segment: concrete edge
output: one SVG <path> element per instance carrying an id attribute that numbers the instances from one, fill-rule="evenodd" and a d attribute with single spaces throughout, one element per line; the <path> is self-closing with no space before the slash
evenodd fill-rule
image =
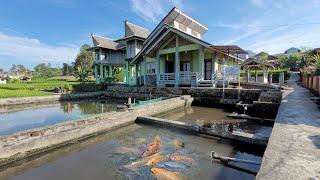
<path id="1" fill-rule="evenodd" d="M 193 99 L 189 96 L 182 96 L 180 97 L 168 99 L 136 107 L 131 111 L 123 112 L 111 112 L 93 117 L 70 122 L 65 122 L 46 127 L 28 130 L 23 132 L 19 132 L 12 135 L 0 136 L 0 167 L 4 166 L 31 156 L 39 154 L 89 138 L 105 132 L 111 131 L 128 125 L 134 123 L 138 115 L 152 115 L 158 112 L 162 112 L 181 107 L 187 107 L 188 103 Z"/>

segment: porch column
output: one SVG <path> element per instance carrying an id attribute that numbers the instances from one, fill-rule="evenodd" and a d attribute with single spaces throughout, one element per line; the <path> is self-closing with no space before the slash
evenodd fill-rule
<path id="1" fill-rule="evenodd" d="M 258 82 L 258 75 L 256 69 L 255 72 L 255 82 Z"/>
<path id="2" fill-rule="evenodd" d="M 204 47 L 200 45 L 199 52 L 199 60 L 200 64 L 199 67 L 200 65 L 201 80 L 204 80 Z"/>
<path id="3" fill-rule="evenodd" d="M 176 40 L 175 55 L 175 87 L 178 87 L 179 86 L 179 82 L 180 66 L 180 58 L 178 49 L 179 47 L 179 38 L 180 37 L 176 36 Z"/>
<path id="4" fill-rule="evenodd" d="M 267 71 L 265 67 L 263 67 L 263 83 L 268 83 L 268 75 Z"/>
<path id="5" fill-rule="evenodd" d="M 269 84 L 272 84 L 272 75 L 274 74 L 270 73 L 269 76 Z"/>
<path id="6" fill-rule="evenodd" d="M 125 77 L 126 79 L 125 80 L 126 84 L 129 84 L 129 63 L 127 60 L 126 64 L 125 73 Z"/>
<path id="7" fill-rule="evenodd" d="M 103 77 L 103 66 L 104 65 L 100 64 L 100 82 L 103 82 L 104 78 Z"/>
<path id="8" fill-rule="evenodd" d="M 147 84 L 146 80 L 147 80 L 146 76 L 147 72 L 147 64 L 146 57 L 144 57 L 144 84 L 145 86 Z"/>
<path id="9" fill-rule="evenodd" d="M 96 64 L 94 67 L 94 74 L 96 79 L 96 83 L 99 83 L 98 79 L 97 75 L 98 77 L 98 66 Z"/>
<path id="10" fill-rule="evenodd" d="M 159 85 L 160 77 L 160 59 L 159 50 L 157 50 L 156 55 L 156 67 L 155 72 L 156 70 L 155 74 L 156 72 L 156 85 Z"/>
<path id="11" fill-rule="evenodd" d="M 248 68 L 247 73 L 247 82 L 251 81 L 250 80 L 250 70 Z"/>
<path id="12" fill-rule="evenodd" d="M 112 66 L 109 66 L 109 77 L 112 77 L 113 75 L 113 70 Z"/>
<path id="13" fill-rule="evenodd" d="M 216 52 L 212 53 L 212 73 L 215 73 L 216 69 L 215 68 L 216 56 Z"/>

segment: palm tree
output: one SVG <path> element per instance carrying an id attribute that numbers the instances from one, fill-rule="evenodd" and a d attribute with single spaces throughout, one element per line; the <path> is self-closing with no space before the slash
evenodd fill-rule
<path id="1" fill-rule="evenodd" d="M 314 54 L 311 58 L 309 63 L 313 65 L 317 68 L 320 68 L 320 54 Z"/>
<path id="2" fill-rule="evenodd" d="M 84 81 L 88 78 L 89 74 L 89 70 L 88 72 L 84 67 L 80 66 L 79 65 L 76 69 L 75 73 L 74 71 L 74 76 L 77 78 L 79 78 L 79 81 L 83 82 Z"/>

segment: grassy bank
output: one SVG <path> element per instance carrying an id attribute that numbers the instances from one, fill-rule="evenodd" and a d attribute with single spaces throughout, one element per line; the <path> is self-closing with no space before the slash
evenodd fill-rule
<path id="1" fill-rule="evenodd" d="M 101 85 L 97 85 L 93 82 L 87 82 L 83 83 L 76 81 L 55 80 L 39 79 L 38 80 L 34 80 L 26 82 L 21 82 L 5 84 L 0 84 L 0 98 L 19 97 L 42 96 L 46 95 L 50 95 L 54 93 L 73 93 L 88 92 L 92 92 L 102 90 L 102 89 Z"/>
<path id="2" fill-rule="evenodd" d="M 50 95 L 53 93 L 44 91 L 27 90 L 12 90 L 4 89 L 0 89 L 0 98 L 6 98 L 19 97 L 23 97 L 40 96 Z"/>

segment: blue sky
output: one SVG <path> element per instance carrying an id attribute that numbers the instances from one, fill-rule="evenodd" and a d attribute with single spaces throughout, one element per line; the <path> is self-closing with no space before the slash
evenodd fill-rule
<path id="1" fill-rule="evenodd" d="M 198 0 L 97 0 L 93 1 L 83 0 L 10 0 L 1 2 L 0 11 L 0 68 L 9 69 L 12 63 L 23 64 L 30 68 L 39 63 L 44 62 L 60 66 L 64 62 L 70 62 L 74 60 L 80 46 L 84 43 L 91 44 L 90 33 L 106 36 L 113 39 L 123 37 L 123 19 L 147 28 L 151 31 L 173 6 L 180 8 L 187 14 L 205 25 L 210 29 L 204 34 L 203 39 L 213 44 L 236 44 L 245 49 L 249 49 L 257 52 L 262 50 L 271 53 L 281 52 L 291 47 L 320 47 L 320 0 Z"/>

